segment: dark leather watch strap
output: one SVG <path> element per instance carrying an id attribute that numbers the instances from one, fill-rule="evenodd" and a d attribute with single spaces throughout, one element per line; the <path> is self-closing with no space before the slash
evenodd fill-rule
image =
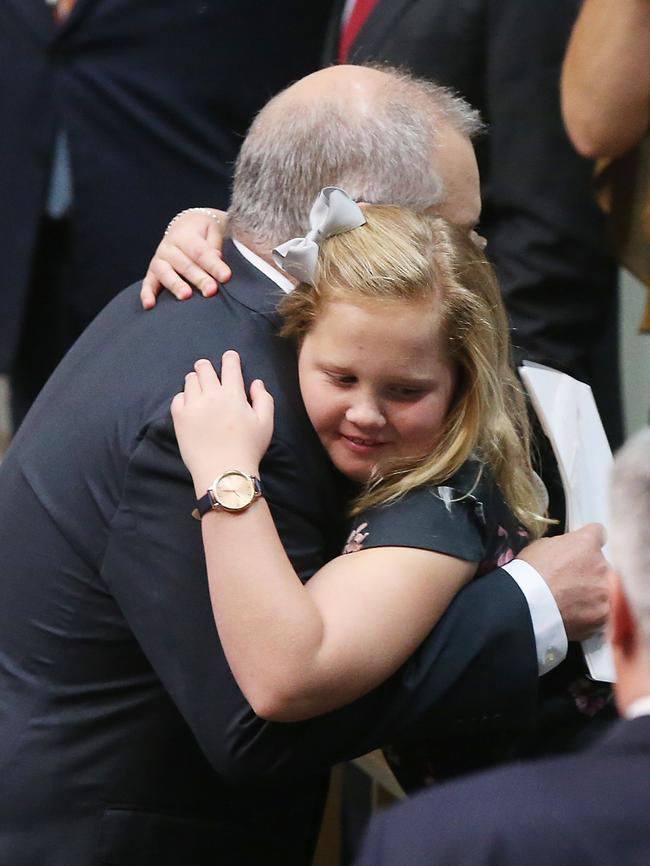
<path id="1" fill-rule="evenodd" d="M 206 494 L 196 500 L 195 506 L 191 513 L 192 517 L 199 520 L 210 511 L 220 507 L 214 496 L 213 491 L 209 489 Z M 255 476 L 249 476 L 252 481 L 255 493 L 254 498 L 258 498 L 264 495 L 260 479 Z"/>
<path id="2" fill-rule="evenodd" d="M 199 520 L 206 514 L 213 509 L 214 499 L 210 490 L 205 495 L 196 500 L 195 508 L 192 511 L 192 516 Z"/>

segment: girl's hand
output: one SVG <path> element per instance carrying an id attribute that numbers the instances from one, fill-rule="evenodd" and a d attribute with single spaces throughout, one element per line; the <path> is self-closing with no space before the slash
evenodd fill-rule
<path id="1" fill-rule="evenodd" d="M 168 227 L 149 265 L 141 287 L 140 299 L 144 309 L 151 309 L 156 303 L 156 298 L 162 289 L 167 289 L 181 301 L 192 296 L 192 286 L 198 288 L 205 298 L 217 293 L 219 283 L 226 283 L 231 278 L 231 270 L 221 257 L 227 216 L 224 212 L 210 208 L 191 208 L 176 215 Z"/>
<path id="2" fill-rule="evenodd" d="M 182 458 L 194 480 L 197 494 L 202 494 L 218 475 L 229 469 L 237 469 L 257 475 L 259 464 L 269 445 L 273 430 L 273 398 L 266 390 L 261 380 L 254 380 L 250 387 L 250 404 L 246 396 L 239 355 L 233 350 L 224 353 L 222 358 L 221 381 L 210 361 L 197 360 L 194 371 L 186 375 L 184 391 L 175 396 L 171 404 L 171 413 Z"/>

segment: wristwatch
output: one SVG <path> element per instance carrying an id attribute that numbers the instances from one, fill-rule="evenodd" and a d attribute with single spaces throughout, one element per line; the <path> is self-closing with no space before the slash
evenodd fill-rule
<path id="1" fill-rule="evenodd" d="M 230 512 L 240 512 L 246 510 L 254 501 L 262 496 L 261 479 L 233 468 L 219 475 L 208 489 L 205 495 L 198 499 L 191 515 L 198 520 L 212 510 L 224 510 Z"/>

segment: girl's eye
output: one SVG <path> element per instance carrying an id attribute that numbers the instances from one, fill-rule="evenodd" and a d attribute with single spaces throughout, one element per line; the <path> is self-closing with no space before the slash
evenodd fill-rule
<path id="1" fill-rule="evenodd" d="M 422 388 L 413 388 L 398 386 L 396 386 L 390 389 L 390 394 L 393 399 L 400 400 L 405 402 L 410 401 L 414 401 L 420 398 L 424 392 Z"/>
<path id="2" fill-rule="evenodd" d="M 355 384 L 356 380 L 355 376 L 337 373 L 327 372 L 327 377 L 333 384 L 341 386 L 347 386 Z"/>

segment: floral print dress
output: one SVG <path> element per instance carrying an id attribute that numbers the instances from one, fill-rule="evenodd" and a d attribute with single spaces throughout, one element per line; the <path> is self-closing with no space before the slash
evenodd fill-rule
<path id="1" fill-rule="evenodd" d="M 489 572 L 511 560 L 527 542 L 527 533 L 518 523 L 504 500 L 489 471 L 476 460 L 468 460 L 445 485 L 417 488 L 396 501 L 369 509 L 357 518 L 344 548 L 344 553 L 384 546 L 414 547 L 438 552 L 479 563 L 476 576 Z"/>

